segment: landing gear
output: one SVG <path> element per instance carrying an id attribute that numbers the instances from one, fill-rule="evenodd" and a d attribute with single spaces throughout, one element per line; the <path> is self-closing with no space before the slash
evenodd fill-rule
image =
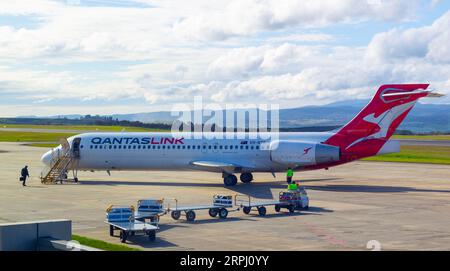
<path id="1" fill-rule="evenodd" d="M 235 175 L 231 174 L 224 174 L 223 179 L 224 177 L 224 182 L 225 186 L 233 186 L 237 184 L 237 177 Z"/>
<path id="2" fill-rule="evenodd" d="M 78 170 L 73 170 L 72 174 L 73 172 L 73 175 L 74 179 L 73 179 L 75 183 L 78 183 L 78 175 L 77 177 L 78 173 Z"/>
<path id="3" fill-rule="evenodd" d="M 250 183 L 253 179 L 253 175 L 250 173 L 242 173 L 240 176 L 240 178 L 241 182 L 246 183 Z"/>

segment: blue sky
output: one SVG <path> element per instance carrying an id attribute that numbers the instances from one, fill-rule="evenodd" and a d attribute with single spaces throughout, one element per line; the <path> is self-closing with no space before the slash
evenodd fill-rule
<path id="1" fill-rule="evenodd" d="M 317 0 L 303 1 L 281 0 L 237 0 L 227 1 L 205 0 L 181 1 L 168 0 L 104 1 L 70 0 L 66 1 L 38 0 L 31 1 L 18 0 L 0 2 L 0 116 L 131 113 L 170 110 L 174 103 L 191 103 L 196 95 L 202 95 L 204 102 L 223 104 L 279 104 L 281 108 L 321 104 L 350 99 L 365 99 L 371 96 L 378 86 L 385 83 L 431 83 L 433 88 L 450 95 L 450 1 L 400 0 L 389 1 L 383 0 Z M 448 96 L 442 99 L 425 101 L 436 103 L 450 103 Z"/>

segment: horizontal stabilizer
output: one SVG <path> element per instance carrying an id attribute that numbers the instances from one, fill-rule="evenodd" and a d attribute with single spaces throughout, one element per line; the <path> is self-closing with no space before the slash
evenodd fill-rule
<path id="1" fill-rule="evenodd" d="M 417 89 L 419 90 L 410 91 L 406 91 L 390 93 L 385 93 L 380 96 L 385 97 L 395 97 L 408 96 L 420 94 L 426 94 L 426 97 L 441 97 L 446 95 L 422 89 Z"/>

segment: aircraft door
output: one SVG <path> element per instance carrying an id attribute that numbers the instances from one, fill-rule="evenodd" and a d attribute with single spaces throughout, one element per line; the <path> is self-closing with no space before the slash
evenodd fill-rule
<path id="1" fill-rule="evenodd" d="M 75 138 L 72 143 L 72 153 L 74 157 L 75 158 L 80 158 L 80 148 L 81 138 Z"/>

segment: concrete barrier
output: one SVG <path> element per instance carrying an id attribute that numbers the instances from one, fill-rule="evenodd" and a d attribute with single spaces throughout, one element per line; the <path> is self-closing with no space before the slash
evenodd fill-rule
<path id="1" fill-rule="evenodd" d="M 32 251 L 39 250 L 39 238 L 51 238 L 57 240 L 67 241 L 71 240 L 72 231 L 71 220 L 60 219 L 62 220 L 54 220 L 36 221 L 17 223 L 6 223 L 0 224 L 0 251 Z"/>

